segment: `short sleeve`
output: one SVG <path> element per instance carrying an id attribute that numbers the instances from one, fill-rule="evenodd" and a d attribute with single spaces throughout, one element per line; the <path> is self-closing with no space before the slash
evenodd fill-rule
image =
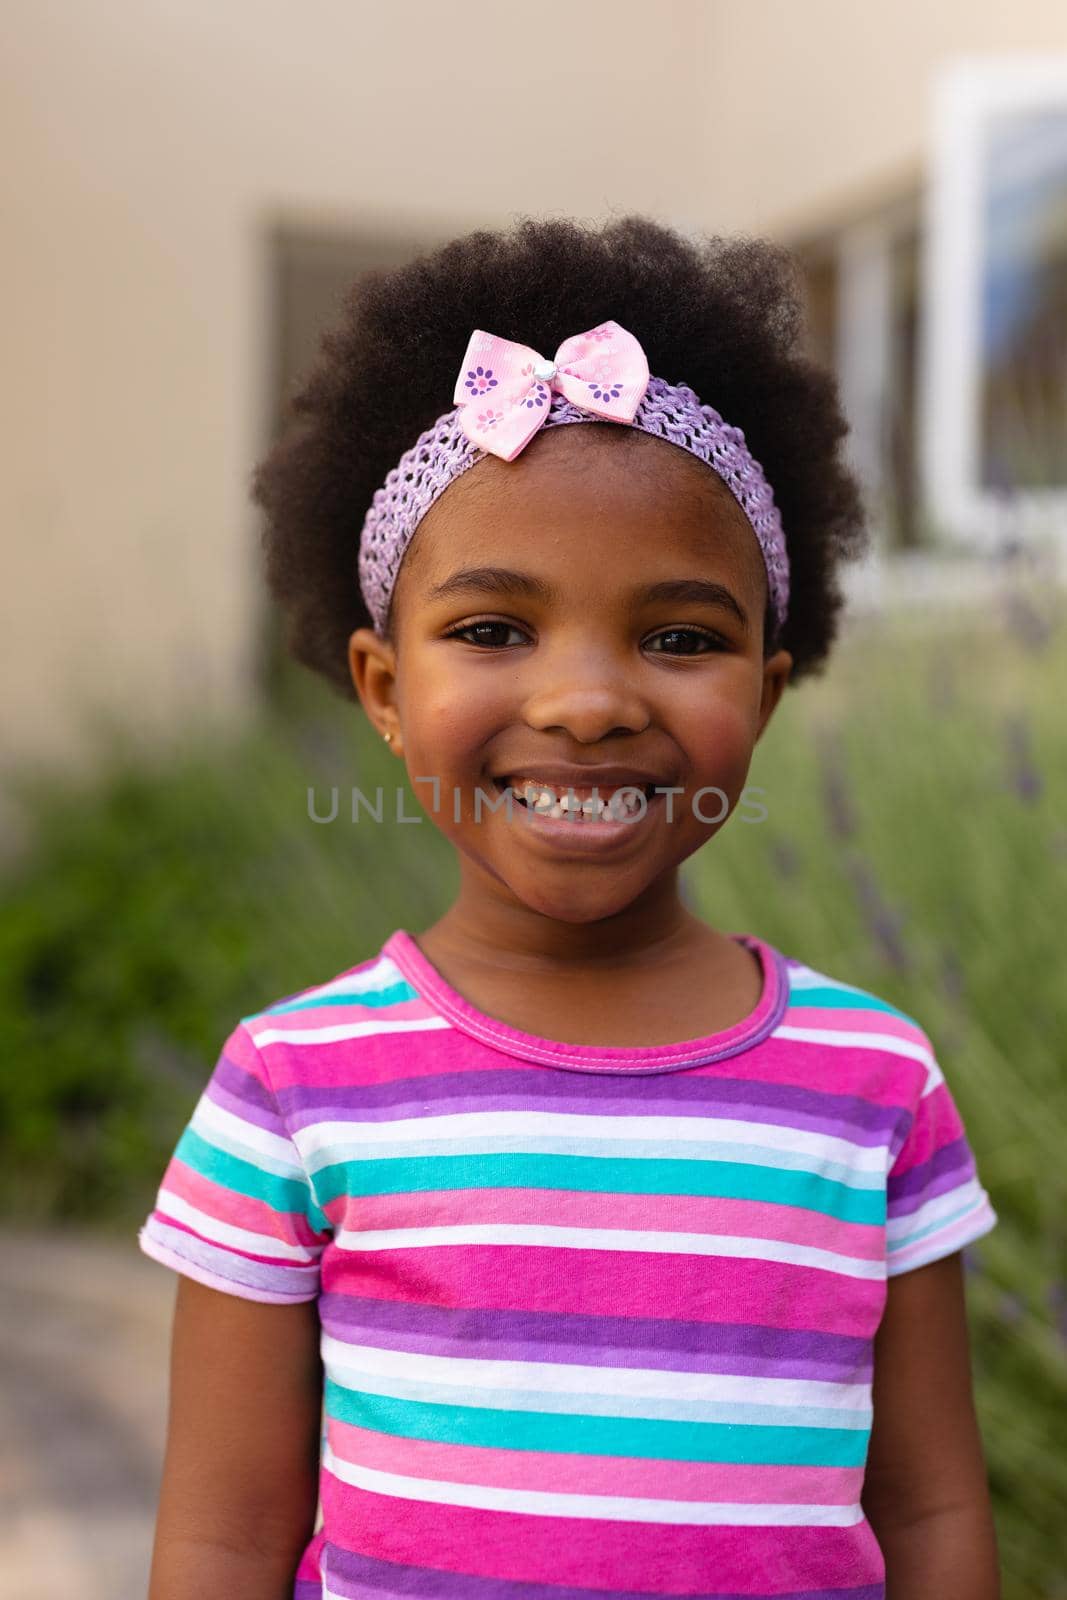
<path id="1" fill-rule="evenodd" d="M 890 1276 L 923 1266 L 959 1250 L 990 1231 L 998 1221 L 977 1173 L 975 1159 L 959 1112 L 928 1041 L 923 1035 L 928 1054 L 926 1082 L 887 1177 L 886 1273 Z"/>
<path id="2" fill-rule="evenodd" d="M 144 1254 L 209 1286 L 250 1300 L 292 1304 L 317 1298 L 320 1286 L 320 1257 L 331 1232 L 329 1221 L 317 1204 L 306 1168 L 285 1122 L 262 1056 L 242 1022 L 230 1035 L 166 1169 L 153 1208 L 137 1235 Z"/>

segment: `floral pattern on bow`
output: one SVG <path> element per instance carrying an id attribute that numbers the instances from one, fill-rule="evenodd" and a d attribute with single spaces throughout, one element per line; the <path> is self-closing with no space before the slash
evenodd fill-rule
<path id="1" fill-rule="evenodd" d="M 521 452 L 547 419 L 553 391 L 591 415 L 622 423 L 632 422 L 649 384 L 649 367 L 638 339 L 611 320 L 562 341 L 551 361 L 532 348 L 476 329 L 472 334 L 458 375 L 453 398 L 462 432 L 478 447 L 509 462 Z M 483 402 L 491 389 L 493 408 L 488 414 Z"/>

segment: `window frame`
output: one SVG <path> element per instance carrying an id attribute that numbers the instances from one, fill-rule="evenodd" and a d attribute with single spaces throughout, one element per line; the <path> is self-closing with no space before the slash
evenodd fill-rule
<path id="1" fill-rule="evenodd" d="M 982 330 L 984 163 L 986 141 L 992 119 L 1009 113 L 1067 108 L 1067 56 L 1019 55 L 990 59 L 965 59 L 942 71 L 934 86 L 929 178 L 924 194 L 925 216 L 921 265 L 926 328 L 920 347 L 919 396 L 919 468 L 923 499 L 940 535 L 948 544 L 994 554 L 1007 538 L 1043 540 L 1067 549 L 1067 487 L 1017 487 L 1007 495 L 981 483 Z"/>

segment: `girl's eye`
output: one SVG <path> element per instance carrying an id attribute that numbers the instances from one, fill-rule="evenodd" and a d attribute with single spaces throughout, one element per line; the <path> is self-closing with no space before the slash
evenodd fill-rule
<path id="1" fill-rule="evenodd" d="M 649 641 L 650 645 L 656 640 L 674 642 L 674 647 L 669 648 L 665 645 L 663 649 L 653 652 L 674 655 L 701 654 L 723 649 L 726 643 L 716 635 L 707 630 L 689 627 L 676 627 L 663 630 Z"/>
<path id="2" fill-rule="evenodd" d="M 506 640 L 500 637 L 509 633 L 522 635 L 521 630 L 514 624 L 497 620 L 485 620 L 466 624 L 447 633 L 445 638 L 463 638 L 478 646 L 493 649 L 505 646 Z"/>
<path id="3" fill-rule="evenodd" d="M 704 654 L 725 648 L 725 641 L 708 630 L 694 627 L 677 627 L 662 630 L 649 641 L 655 652 L 678 656 Z M 516 640 L 507 635 L 517 636 L 517 642 L 522 643 L 526 636 L 517 625 L 499 619 L 485 619 L 465 624 L 452 630 L 444 636 L 449 639 L 459 638 L 480 648 L 494 650 L 510 647 Z"/>

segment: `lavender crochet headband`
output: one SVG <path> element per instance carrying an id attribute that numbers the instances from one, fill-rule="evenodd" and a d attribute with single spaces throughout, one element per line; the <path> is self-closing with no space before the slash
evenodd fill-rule
<path id="1" fill-rule="evenodd" d="M 750 455 L 742 430 L 732 426 L 684 384 L 673 385 L 651 375 L 640 342 L 615 322 L 609 321 L 564 341 L 550 361 L 531 348 L 477 330 L 472 334 L 455 387 L 453 409 L 443 414 L 400 459 L 375 494 L 362 526 L 358 563 L 360 588 L 377 633 L 383 637 L 391 598 L 402 559 L 426 511 L 456 478 L 490 454 L 512 461 L 542 427 L 615 420 L 682 447 L 711 467 L 729 488 L 752 526 L 766 564 L 771 608 L 779 628 L 786 619 L 789 593 L 789 564 L 780 515 L 759 463 Z"/>

